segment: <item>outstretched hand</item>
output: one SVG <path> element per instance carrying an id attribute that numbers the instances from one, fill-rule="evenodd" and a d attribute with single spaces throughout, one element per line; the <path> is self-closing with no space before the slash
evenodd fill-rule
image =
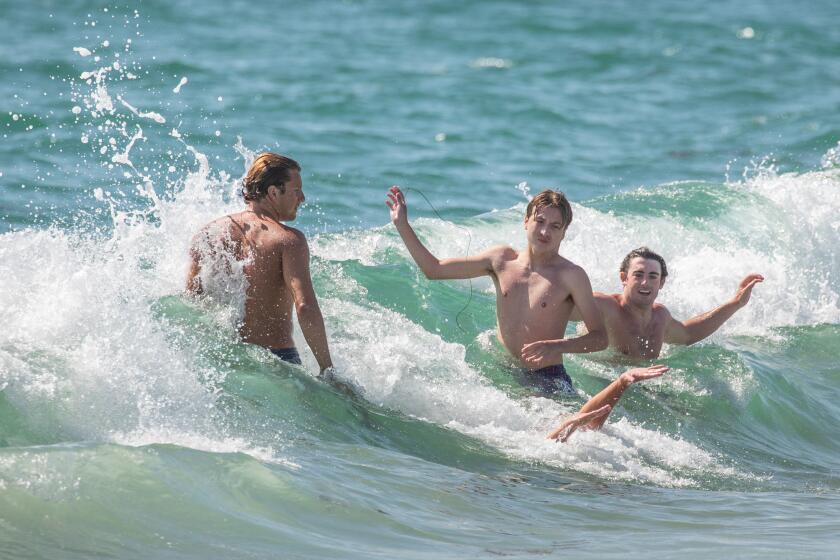
<path id="1" fill-rule="evenodd" d="M 611 405 L 604 405 L 603 407 L 586 413 L 579 412 L 574 415 L 563 422 L 559 427 L 549 434 L 548 438 L 564 442 L 580 427 L 597 420 L 609 414 L 611 410 Z"/>
<path id="2" fill-rule="evenodd" d="M 661 376 L 669 370 L 669 367 L 661 364 L 648 367 L 636 368 L 631 369 L 621 374 L 621 379 L 628 384 L 651 379 Z"/>
<path id="3" fill-rule="evenodd" d="M 756 273 L 752 273 L 748 275 L 740 282 L 739 287 L 733 300 L 741 307 L 745 306 L 750 300 L 752 290 L 756 283 L 765 281 L 762 275 Z"/>
<path id="4" fill-rule="evenodd" d="M 404 195 L 398 186 L 395 185 L 390 188 L 388 194 L 388 199 L 385 204 L 389 207 L 390 211 L 391 222 L 396 225 L 407 221 L 407 206 Z"/>

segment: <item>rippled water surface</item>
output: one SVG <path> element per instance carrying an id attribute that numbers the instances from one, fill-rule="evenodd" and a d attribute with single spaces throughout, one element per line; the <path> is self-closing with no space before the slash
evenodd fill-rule
<path id="1" fill-rule="evenodd" d="M 434 2 L 141 3 L 137 5 L 74 2 L 2 3 L 0 54 L 0 408 L 0 558 L 219 558 L 708 557 L 821 558 L 836 555 L 840 492 L 840 351 L 840 30 L 835 2 L 652 3 Z M 388 220 L 384 191 L 395 182 L 406 187 L 415 229 L 438 256 L 457 256 L 498 244 L 524 245 L 522 217 L 528 197 L 546 186 L 564 190 L 573 202 L 574 218 L 560 252 L 586 269 L 596 290 L 619 291 L 618 264 L 627 250 L 646 243 L 666 257 L 671 275 L 658 298 L 678 317 L 689 317 L 725 302 L 748 271 L 765 274 L 750 303 L 709 339 L 692 347 L 666 347 L 661 360 L 672 368 L 664 378 L 630 389 L 602 432 L 580 432 L 562 446 L 544 439 L 548 430 L 623 370 L 603 355 L 574 355 L 565 361 L 580 395 L 548 400 L 522 386 L 493 339 L 495 301 L 491 282 L 430 282 L 419 273 Z M 266 148 L 301 161 L 307 200 L 296 223 L 310 238 L 312 270 L 339 375 L 360 389 L 354 400 L 315 379 L 313 356 L 304 351 L 304 370 L 280 364 L 264 351 L 236 341 L 233 304 L 198 304 L 181 296 L 189 238 L 207 220 L 242 207 L 236 185 L 254 154 Z"/>

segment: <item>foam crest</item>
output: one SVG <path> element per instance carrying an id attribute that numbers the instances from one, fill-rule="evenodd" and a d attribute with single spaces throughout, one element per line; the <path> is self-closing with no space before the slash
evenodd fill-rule
<path id="1" fill-rule="evenodd" d="M 57 410 L 64 430 L 82 439 L 105 439 L 112 430 L 128 430 L 150 423 L 172 422 L 187 425 L 207 420 L 207 410 L 214 400 L 197 378 L 191 352 L 171 348 L 163 325 L 154 318 L 150 308 L 149 287 L 156 282 L 127 253 L 118 250 L 106 251 L 98 240 L 76 238 L 54 230 L 36 232 L 27 231 L 3 236 L 0 241 L 9 264 L 2 277 L 2 302 L 9 320 L 0 340 L 6 394 L 20 400 L 26 410 Z"/>
<path id="2" fill-rule="evenodd" d="M 330 298 L 323 301 L 335 362 L 342 377 L 353 382 L 370 401 L 418 418 L 424 419 L 474 437 L 519 460 L 538 461 L 607 478 L 643 481 L 669 486 L 688 486 L 696 484 L 691 477 L 674 475 L 675 468 L 705 476 L 711 472 L 724 477 L 736 472 L 720 465 L 713 456 L 692 444 L 622 421 L 601 432 L 578 432 L 568 443 L 558 444 L 546 439 L 546 434 L 573 410 L 554 400 L 537 397 L 516 399 L 494 387 L 465 361 L 465 348 L 424 330 L 401 315 L 374 305 L 366 306 Z"/>
<path id="3" fill-rule="evenodd" d="M 721 305 L 735 296 L 741 278 L 754 271 L 763 274 L 767 280 L 755 288 L 751 302 L 731 318 L 715 336 L 731 334 L 771 334 L 772 327 L 840 322 L 840 254 L 835 250 L 840 243 L 840 169 L 777 176 L 772 170 L 745 181 L 726 185 L 678 183 L 622 194 L 602 209 L 573 203 L 574 218 L 560 252 L 587 270 L 594 290 L 617 294 L 622 289 L 617 268 L 627 252 L 644 244 L 666 257 L 670 274 L 658 298 L 678 318 L 688 318 Z M 425 219 L 413 220 L 416 229 L 431 251 L 440 257 L 471 254 L 498 243 L 524 248 L 521 204 L 513 208 L 476 217 L 461 224 Z M 317 255 L 338 260 L 355 259 L 370 267 L 388 262 L 394 253 L 412 262 L 393 226 L 388 225 L 365 232 L 350 232 L 321 238 L 315 245 Z M 711 204 L 698 215 L 692 197 L 705 196 L 704 202 Z M 667 212 L 661 211 L 662 201 L 672 201 Z M 647 200 L 658 207 L 646 211 Z"/>

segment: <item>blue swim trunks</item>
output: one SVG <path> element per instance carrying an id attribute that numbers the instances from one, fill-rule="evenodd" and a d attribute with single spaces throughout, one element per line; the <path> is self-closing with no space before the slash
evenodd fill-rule
<path id="1" fill-rule="evenodd" d="M 297 365 L 301 365 L 302 363 L 298 351 L 294 346 L 289 348 L 282 348 L 276 349 L 272 348 L 268 349 L 276 356 L 280 359 L 286 362 Z"/>
<path id="2" fill-rule="evenodd" d="M 574 393 L 572 382 L 563 364 L 557 364 L 536 370 L 522 370 L 523 383 L 536 388 L 540 391 L 549 394 L 564 392 L 562 393 Z"/>

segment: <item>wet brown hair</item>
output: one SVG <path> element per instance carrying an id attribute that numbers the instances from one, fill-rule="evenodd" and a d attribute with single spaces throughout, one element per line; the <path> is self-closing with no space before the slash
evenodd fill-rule
<path id="1" fill-rule="evenodd" d="M 532 198 L 527 207 L 526 212 L 526 219 L 532 217 L 538 209 L 546 207 L 556 207 L 560 212 L 564 230 L 570 225 L 573 216 L 571 206 L 564 193 L 560 191 L 544 190 Z"/>
<path id="2" fill-rule="evenodd" d="M 295 170 L 300 172 L 301 167 L 295 160 L 275 153 L 266 152 L 260 154 L 255 158 L 242 182 L 242 193 L 245 201 L 254 201 L 259 200 L 266 196 L 269 187 L 273 185 L 279 189 L 281 193 L 285 193 L 285 185 L 290 179 L 290 171 Z"/>
<path id="3" fill-rule="evenodd" d="M 626 274 L 629 268 L 630 261 L 638 257 L 651 260 L 655 260 L 660 263 L 661 269 L 661 279 L 665 279 L 668 274 L 666 264 L 663 257 L 644 246 L 643 246 L 629 252 L 624 258 L 620 266 L 620 271 Z"/>

